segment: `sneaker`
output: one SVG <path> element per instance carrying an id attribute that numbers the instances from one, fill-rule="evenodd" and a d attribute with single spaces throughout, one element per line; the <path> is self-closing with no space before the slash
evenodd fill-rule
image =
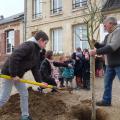
<path id="1" fill-rule="evenodd" d="M 54 92 L 52 93 L 57 92 L 58 92 L 58 90 L 54 88 L 53 88 L 51 92 Z"/>
<path id="2" fill-rule="evenodd" d="M 33 119 L 29 116 L 25 116 L 27 115 L 23 116 L 19 119 L 22 120 L 31 120 Z"/>
<path id="3" fill-rule="evenodd" d="M 40 93 L 43 93 L 43 88 L 39 87 L 37 88 Z"/>
<path id="4" fill-rule="evenodd" d="M 64 85 L 60 85 L 61 88 L 66 86 Z"/>
<path id="5" fill-rule="evenodd" d="M 75 90 L 80 90 L 81 88 L 80 87 L 76 87 Z"/>
<path id="6" fill-rule="evenodd" d="M 90 87 L 87 87 L 84 89 L 89 91 L 90 89 Z"/>
<path id="7" fill-rule="evenodd" d="M 111 106 L 111 103 L 107 103 L 103 101 L 100 101 L 96 102 L 96 105 L 99 106 Z"/>

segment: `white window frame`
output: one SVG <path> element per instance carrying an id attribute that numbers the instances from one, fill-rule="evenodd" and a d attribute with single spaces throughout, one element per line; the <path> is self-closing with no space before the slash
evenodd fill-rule
<path id="1" fill-rule="evenodd" d="M 55 54 L 58 53 L 63 53 L 63 29 L 61 28 L 56 28 L 51 30 L 51 33 L 52 37 L 51 35 L 52 39 L 52 49 Z"/>
<path id="2" fill-rule="evenodd" d="M 13 30 L 8 30 L 10 31 L 6 31 L 6 54 L 11 54 L 13 52 L 15 43 L 15 31 Z"/>
<path id="3" fill-rule="evenodd" d="M 62 11 L 62 0 L 51 0 L 51 14 L 60 14 Z M 56 7 L 54 3 L 56 2 Z"/>
<path id="4" fill-rule="evenodd" d="M 104 30 L 104 25 L 102 24 L 100 24 L 100 42 L 103 42 L 105 37 L 105 36 L 109 33 Z"/>
<path id="5" fill-rule="evenodd" d="M 42 7 L 43 3 L 42 0 L 33 0 L 33 19 L 35 19 L 41 17 L 42 17 Z"/>
<path id="6" fill-rule="evenodd" d="M 77 24 L 79 25 L 74 25 L 73 28 L 73 37 L 74 41 L 73 39 L 74 43 L 74 49 L 75 51 L 77 47 L 81 47 L 79 48 L 84 49 L 83 45 L 85 42 L 86 46 L 85 48 L 89 49 L 90 48 L 87 38 L 87 26 L 84 24 Z M 85 34 L 82 33 L 85 31 Z M 80 45 L 77 44 L 78 42 L 79 44 Z M 76 31 L 77 30 L 79 31 Z M 78 33 L 77 34 L 77 32 L 78 32 Z"/>
<path id="7" fill-rule="evenodd" d="M 87 6 L 87 0 L 73 0 L 73 9 L 80 8 L 80 7 Z"/>

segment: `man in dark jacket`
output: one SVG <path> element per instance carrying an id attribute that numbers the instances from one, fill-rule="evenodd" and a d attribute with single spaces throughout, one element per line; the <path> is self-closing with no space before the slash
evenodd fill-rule
<path id="1" fill-rule="evenodd" d="M 103 96 L 102 101 L 98 101 L 96 104 L 99 106 L 109 106 L 111 105 L 112 95 L 112 84 L 114 79 L 116 75 L 116 73 L 120 81 L 120 28 L 117 24 L 117 22 L 116 18 L 112 17 L 109 17 L 105 19 L 104 23 L 104 27 L 108 32 L 109 33 L 106 37 L 104 42 L 105 43 L 100 46 L 98 43 L 96 46 L 98 49 L 93 49 L 95 50 L 90 51 L 90 55 L 92 56 L 96 54 L 106 55 L 105 56 L 105 62 L 106 68 L 104 82 L 105 80 L 104 84 L 105 82 L 105 88 Z"/>
<path id="2" fill-rule="evenodd" d="M 39 72 L 40 56 L 40 50 L 44 48 L 45 48 L 46 45 L 48 41 L 48 37 L 47 34 L 42 31 L 39 31 L 31 38 L 27 41 L 23 43 L 15 49 L 11 55 L 7 60 L 4 65 L 1 71 L 2 74 L 9 75 L 12 77 L 12 80 L 10 81 L 3 79 L 2 80 L 3 83 L 2 86 L 0 98 L 0 107 L 2 107 L 8 100 L 9 99 L 13 84 L 16 87 L 20 95 L 20 106 L 22 114 L 21 119 L 22 120 L 31 120 L 30 116 L 29 118 L 28 101 L 28 91 L 24 83 L 20 83 L 19 81 L 21 77 L 22 78 L 26 71 L 31 70 L 36 81 L 38 82 L 42 82 L 40 76 Z"/>

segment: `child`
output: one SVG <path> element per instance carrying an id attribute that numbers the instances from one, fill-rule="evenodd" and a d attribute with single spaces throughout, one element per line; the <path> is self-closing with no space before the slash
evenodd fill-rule
<path id="1" fill-rule="evenodd" d="M 57 62 L 53 60 L 53 51 L 50 50 L 46 52 L 46 57 L 43 61 L 40 67 L 40 72 L 42 80 L 47 83 L 54 86 L 57 86 L 58 81 L 58 77 L 57 79 L 55 68 L 56 70 L 55 66 L 58 67 L 62 66 L 65 67 L 69 67 L 69 64 L 65 63 L 63 63 Z M 57 91 L 53 89 L 53 91 L 51 92 Z"/>
<path id="2" fill-rule="evenodd" d="M 59 75 L 59 71 L 58 67 L 53 66 L 52 75 L 53 79 L 54 78 L 57 85 L 57 88 L 61 87 L 60 86 Z"/>
<path id="3" fill-rule="evenodd" d="M 76 85 L 77 85 L 76 89 L 78 90 L 83 87 L 82 74 L 82 64 L 83 66 L 82 59 L 83 55 L 82 54 L 81 48 L 78 47 L 76 50 L 77 51 L 72 54 L 72 58 L 75 62 L 74 69 L 74 74 L 76 78 Z"/>
<path id="4" fill-rule="evenodd" d="M 68 89 L 68 82 L 70 82 L 70 88 L 72 88 L 72 81 L 74 77 L 74 72 L 73 65 L 74 67 L 74 62 L 71 58 L 70 56 L 66 56 L 66 61 L 64 61 L 68 64 L 71 64 L 73 66 L 70 68 L 64 68 L 62 75 L 64 79 L 66 82 L 66 86 Z"/>
<path id="5" fill-rule="evenodd" d="M 89 49 L 84 49 L 83 52 L 83 71 L 82 69 L 83 73 L 83 88 L 87 90 L 90 90 L 90 56 L 88 50 Z"/>
<path id="6" fill-rule="evenodd" d="M 64 68 L 65 67 L 59 67 L 59 77 L 60 85 L 61 89 L 62 87 L 66 87 L 64 85 L 64 79 L 62 75 Z M 59 62 L 64 63 L 65 59 L 63 54 L 61 57 L 60 55 Z"/>

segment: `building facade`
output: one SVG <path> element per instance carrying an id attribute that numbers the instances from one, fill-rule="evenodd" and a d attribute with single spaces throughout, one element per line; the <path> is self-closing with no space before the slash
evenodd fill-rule
<path id="1" fill-rule="evenodd" d="M 106 0 L 105 4 L 103 5 L 102 12 L 105 17 L 110 16 L 116 17 L 117 21 L 118 19 L 118 24 L 120 24 L 120 0 Z M 103 41 L 105 36 L 107 33 L 104 29 L 104 27 L 102 23 L 100 26 L 100 37 L 101 39 L 99 40 Z"/>
<path id="2" fill-rule="evenodd" d="M 4 18 L 2 15 L 0 18 L 0 65 L 2 65 L 8 56 L 11 54 L 15 47 L 16 47 L 21 43 L 23 42 L 24 25 L 23 20 L 24 22 L 24 15 L 23 13 L 19 13 L 21 14 L 14 15 L 7 18 Z"/>
<path id="3" fill-rule="evenodd" d="M 88 0 L 27 0 L 26 3 L 26 16 L 27 14 L 26 21 L 26 38 L 28 38 L 32 36 L 35 32 L 41 30 L 45 31 L 48 35 L 50 39 L 50 40 L 47 46 L 47 49 L 51 49 L 52 50 L 56 53 L 64 53 L 69 54 L 73 52 L 77 47 L 81 47 L 82 49 L 87 48 L 89 47 L 87 39 L 87 30 L 86 26 L 83 21 L 83 16 L 85 15 L 84 10 L 86 9 L 87 1 Z"/>

